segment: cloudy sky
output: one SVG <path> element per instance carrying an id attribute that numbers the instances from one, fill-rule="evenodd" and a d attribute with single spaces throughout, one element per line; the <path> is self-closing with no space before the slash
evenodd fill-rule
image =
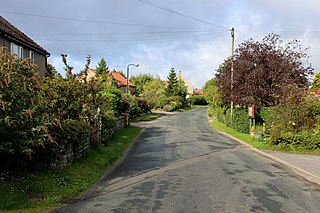
<path id="1" fill-rule="evenodd" d="M 235 27 L 235 46 L 250 38 L 260 41 L 266 35 L 270 33 L 278 33 L 284 41 L 295 39 L 299 39 L 304 47 L 309 47 L 310 62 L 316 71 L 320 71 L 320 29 L 318 29 L 320 17 L 320 1 L 314 0 L 206 0 L 56 0 L 1 0 L 0 14 L 51 53 L 49 62 L 55 66 L 59 72 L 64 73 L 60 55 L 62 53 L 67 54 L 69 63 L 77 73 L 83 70 L 88 53 L 92 56 L 91 68 L 95 68 L 102 57 L 105 58 L 110 68 L 125 71 L 128 63 L 139 63 L 140 67 L 136 68 L 130 67 L 130 75 L 136 75 L 140 73 L 149 73 L 166 80 L 170 68 L 174 67 L 176 71 L 182 71 L 185 78 L 194 84 L 197 88 L 201 88 L 205 82 L 214 76 L 214 71 L 224 59 L 231 55 L 231 45 L 230 28 Z"/>

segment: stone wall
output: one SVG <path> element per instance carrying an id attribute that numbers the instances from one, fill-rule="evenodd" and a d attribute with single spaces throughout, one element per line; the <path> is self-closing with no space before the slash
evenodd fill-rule
<path id="1" fill-rule="evenodd" d="M 93 124 L 91 133 L 85 140 L 81 141 L 76 145 L 73 145 L 67 141 L 60 142 L 58 146 L 53 149 L 53 159 L 50 164 L 51 167 L 56 168 L 63 168 L 69 165 L 76 159 L 85 156 L 86 152 L 102 143 L 102 141 L 106 143 L 108 139 L 112 137 L 116 132 L 126 127 L 127 125 L 126 116 L 120 116 L 114 128 L 110 129 L 107 134 L 103 135 L 101 128 L 101 117 L 97 117 Z"/>

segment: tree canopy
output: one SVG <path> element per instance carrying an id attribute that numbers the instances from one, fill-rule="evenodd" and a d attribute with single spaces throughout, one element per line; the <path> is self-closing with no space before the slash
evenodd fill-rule
<path id="1" fill-rule="evenodd" d="M 165 93 L 167 97 L 173 96 L 175 93 L 175 88 L 177 84 L 178 80 L 177 81 L 177 76 L 174 68 L 172 67 L 170 70 L 169 74 L 167 78 L 168 79 L 168 83 L 166 89 L 165 88 Z"/>
<path id="2" fill-rule="evenodd" d="M 221 94 L 219 93 L 218 80 L 217 78 L 213 78 L 206 82 L 203 88 L 205 92 L 205 98 L 206 102 L 213 106 L 215 108 L 221 106 L 222 104 Z"/>
<path id="3" fill-rule="evenodd" d="M 159 98 L 164 96 L 164 89 L 165 85 L 163 81 L 159 78 L 154 78 L 153 80 L 149 81 L 145 84 L 143 86 L 143 96 L 148 102 L 150 106 L 150 108 L 154 108 L 157 105 Z"/>
<path id="4" fill-rule="evenodd" d="M 313 73 L 313 69 L 309 66 L 305 66 L 308 57 L 307 50 L 302 48 L 299 41 L 295 40 L 283 44 L 278 35 L 274 34 L 270 34 L 263 39 L 261 43 L 251 39 L 239 45 L 238 49 L 236 50 L 234 59 L 233 90 L 231 93 L 231 67 L 230 58 L 221 64 L 217 72 L 219 87 L 224 103 L 230 103 L 232 99 L 236 104 L 245 105 L 253 104 L 257 106 L 272 106 L 276 105 L 292 86 L 305 90 L 308 84 L 307 76 Z"/>
<path id="5" fill-rule="evenodd" d="M 319 72 L 315 74 L 314 79 L 312 83 L 311 89 L 312 91 L 319 90 L 320 90 L 320 72 Z"/>
<path id="6" fill-rule="evenodd" d="M 109 68 L 104 58 L 102 58 L 98 64 L 98 66 L 96 68 L 96 74 L 97 76 L 101 75 L 106 74 L 107 71 L 109 71 Z"/>
<path id="7" fill-rule="evenodd" d="M 155 79 L 151 74 L 138 74 L 140 75 L 132 76 L 130 79 L 130 80 L 134 85 L 135 83 L 137 93 L 141 94 L 142 92 L 143 94 L 144 85 L 145 85 Z"/>

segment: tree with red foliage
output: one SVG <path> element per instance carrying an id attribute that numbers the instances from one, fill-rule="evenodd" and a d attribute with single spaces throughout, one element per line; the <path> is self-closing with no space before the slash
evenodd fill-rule
<path id="1" fill-rule="evenodd" d="M 251 39 L 239 45 L 235 53 L 234 62 L 234 67 L 233 90 L 231 94 L 231 82 L 230 77 L 231 67 L 230 58 L 221 64 L 217 72 L 217 77 L 219 81 L 219 87 L 224 103 L 230 103 L 232 99 L 237 104 L 244 106 L 253 104 L 258 107 L 267 106 L 274 106 L 278 104 L 281 99 L 286 93 L 288 88 L 294 86 L 299 89 L 305 90 L 309 84 L 307 76 L 313 73 L 311 66 L 305 66 L 308 58 L 307 49 L 302 48 L 299 41 L 295 40 L 289 42 L 283 45 L 279 35 L 271 34 L 263 38 L 262 42 L 257 42 Z"/>

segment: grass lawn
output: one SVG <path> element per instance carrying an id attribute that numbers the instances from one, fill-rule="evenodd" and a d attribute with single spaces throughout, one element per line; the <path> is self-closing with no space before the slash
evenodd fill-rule
<path id="1" fill-rule="evenodd" d="M 138 122 L 149 121 L 154 120 L 160 117 L 161 117 L 161 115 L 157 113 L 151 113 L 141 116 L 138 117 L 133 119 L 132 122 Z"/>
<path id="2" fill-rule="evenodd" d="M 218 131 L 224 132 L 237 138 L 249 144 L 255 148 L 263 150 L 267 150 L 283 152 L 305 154 L 311 154 L 320 155 L 320 150 L 312 150 L 296 149 L 292 147 L 275 146 L 271 146 L 268 141 L 269 140 L 263 141 L 265 140 L 252 139 L 249 134 L 247 134 L 241 133 L 229 127 L 222 123 L 217 120 L 213 120 L 210 124 L 212 128 Z"/>
<path id="3" fill-rule="evenodd" d="M 63 169 L 32 172 L 24 171 L 13 171 L 0 173 L 0 190 L 1 194 L 0 199 L 0 212 L 45 212 L 57 206 L 61 205 L 61 201 L 68 198 L 76 197 L 80 192 L 84 191 L 94 183 L 104 174 L 106 170 L 122 157 L 124 153 L 140 132 L 141 128 L 131 126 L 120 131 L 108 141 L 108 144 L 89 151 L 84 158 L 79 159 L 75 161 L 68 167 Z"/>

